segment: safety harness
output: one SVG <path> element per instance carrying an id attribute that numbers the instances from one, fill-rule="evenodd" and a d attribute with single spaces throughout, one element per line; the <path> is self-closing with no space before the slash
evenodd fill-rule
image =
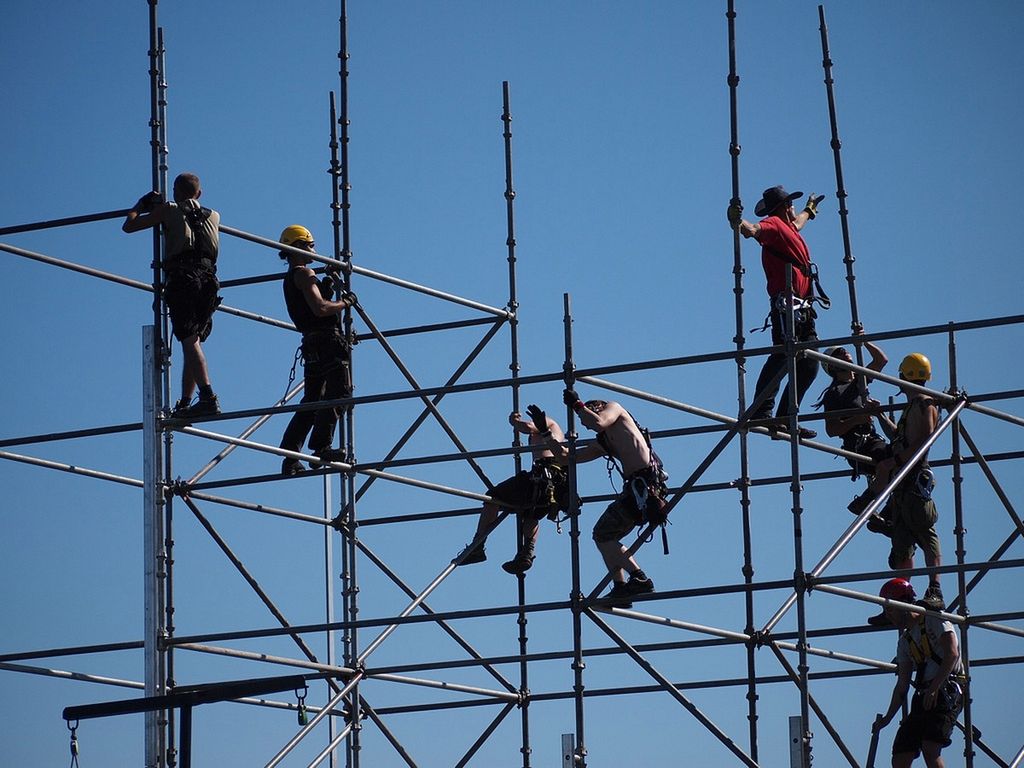
<path id="1" fill-rule="evenodd" d="M 772 297 L 770 312 L 766 315 L 763 325 L 759 328 L 750 329 L 749 333 L 762 332 L 768 329 L 771 323 L 772 312 L 777 311 L 784 314 L 787 309 L 787 302 L 791 300 L 796 323 L 799 324 L 815 317 L 814 304 L 818 304 L 824 311 L 831 308 L 831 300 L 821 285 L 817 265 L 811 261 L 809 267 L 794 262 L 778 252 L 772 251 L 775 256 L 784 262 L 788 263 L 811 281 L 811 291 L 808 297 L 789 297 L 784 293 L 780 293 Z"/>
<path id="2" fill-rule="evenodd" d="M 660 527 L 664 554 L 669 555 L 669 548 L 666 527 L 668 516 L 663 510 L 667 505 L 666 498 L 668 494 L 667 481 L 669 476 L 658 454 L 654 451 L 648 430 L 644 427 L 627 411 L 638 430 L 643 436 L 649 451 L 649 464 L 627 477 L 624 473 L 619 459 L 615 454 L 604 432 L 598 432 L 596 438 L 598 443 L 605 452 L 609 481 L 615 488 L 611 470 L 617 471 L 624 483 L 623 490 L 629 490 L 642 522 Z M 654 537 L 652 532 L 647 541 Z"/>
<path id="3" fill-rule="evenodd" d="M 208 260 L 212 266 L 216 264 L 218 249 L 209 235 L 205 226 L 213 212 L 210 208 L 190 205 L 180 207 L 187 224 L 193 235 L 191 251 L 195 254 L 194 258 Z"/>
<path id="4" fill-rule="evenodd" d="M 904 481 L 904 488 L 908 483 L 910 489 L 922 499 L 927 500 L 931 498 L 935 483 L 934 476 L 926 457 L 917 464 L 916 472 L 908 474 Z M 893 440 L 894 452 L 907 447 L 906 426 L 910 411 L 914 407 L 918 406 L 926 408 L 935 402 L 932 398 L 921 397 L 913 399 L 904 411 L 897 423 Z"/>
<path id="5" fill-rule="evenodd" d="M 928 631 L 925 614 L 917 614 L 917 619 L 920 630 L 920 642 L 915 641 L 909 630 L 904 631 L 904 636 L 907 641 L 911 657 L 915 665 L 915 676 L 912 684 L 915 690 L 921 691 L 927 688 L 927 682 L 924 677 L 925 672 L 929 659 L 941 667 L 943 660 L 936 651 L 934 647 Z M 962 695 L 962 685 L 967 679 L 961 663 L 961 668 L 959 672 L 951 672 L 945 685 L 954 687 L 956 695 Z M 921 601 L 916 601 L 915 605 L 929 606 Z"/>

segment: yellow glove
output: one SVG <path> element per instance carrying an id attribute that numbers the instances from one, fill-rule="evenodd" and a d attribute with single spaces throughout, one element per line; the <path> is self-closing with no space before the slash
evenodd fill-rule
<path id="1" fill-rule="evenodd" d="M 817 205 L 824 199 L 824 195 L 816 195 L 812 192 L 809 196 L 804 210 L 807 212 L 810 219 L 814 219 L 817 214 Z"/>

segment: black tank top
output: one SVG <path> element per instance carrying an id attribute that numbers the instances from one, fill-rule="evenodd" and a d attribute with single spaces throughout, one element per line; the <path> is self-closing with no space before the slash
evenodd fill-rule
<path id="1" fill-rule="evenodd" d="M 296 327 L 303 335 L 316 332 L 323 333 L 338 330 L 338 319 L 336 315 L 321 317 L 316 316 L 310 308 L 304 296 L 294 281 L 295 272 L 298 267 L 290 266 L 288 271 L 283 280 L 283 291 L 287 309 L 289 316 Z M 314 290 L 320 290 L 319 283 Z"/>

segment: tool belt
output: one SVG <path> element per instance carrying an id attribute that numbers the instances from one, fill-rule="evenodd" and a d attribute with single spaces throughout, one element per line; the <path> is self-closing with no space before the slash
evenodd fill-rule
<path id="1" fill-rule="evenodd" d="M 186 250 L 164 261 L 162 265 L 167 274 L 197 270 L 216 271 L 216 258 L 200 251 Z"/>

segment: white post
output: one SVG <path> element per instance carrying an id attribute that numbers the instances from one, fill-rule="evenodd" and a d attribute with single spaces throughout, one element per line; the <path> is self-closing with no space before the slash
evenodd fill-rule
<path id="1" fill-rule="evenodd" d="M 160 482 L 161 462 L 160 432 L 157 427 L 160 380 L 157 362 L 159 353 L 155 326 L 143 326 L 143 444 L 144 536 L 144 677 L 146 696 L 158 696 L 164 693 L 165 670 L 164 653 L 159 645 L 163 636 L 165 559 L 163 528 L 163 494 Z M 152 711 L 145 714 L 145 767 L 160 768 L 164 765 L 164 712 Z"/>
<path id="2" fill-rule="evenodd" d="M 573 768 L 574 764 L 575 744 L 575 738 L 573 733 L 561 734 L 562 760 L 562 768 Z"/>

